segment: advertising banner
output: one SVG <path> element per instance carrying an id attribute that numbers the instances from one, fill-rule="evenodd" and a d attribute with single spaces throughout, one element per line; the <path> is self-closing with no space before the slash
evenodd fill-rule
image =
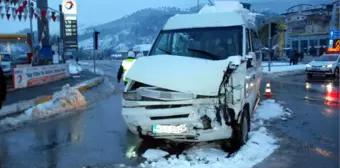
<path id="1" fill-rule="evenodd" d="M 64 19 L 62 24 L 63 34 L 62 32 L 63 40 L 63 50 L 67 52 L 73 52 L 78 51 L 78 35 L 77 12 L 77 5 L 76 0 L 63 0 L 62 3 L 62 11 L 64 15 Z"/>
<path id="2" fill-rule="evenodd" d="M 30 67 L 14 68 L 13 73 L 13 80 L 14 88 L 22 88 L 34 86 L 39 85 L 58 80 L 68 77 L 70 75 L 68 71 L 68 65 L 66 64 L 60 64 L 58 65 L 51 65 L 34 67 Z"/>

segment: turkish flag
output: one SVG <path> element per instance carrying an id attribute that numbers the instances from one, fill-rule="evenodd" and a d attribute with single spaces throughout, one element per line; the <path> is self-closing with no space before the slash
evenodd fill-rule
<path id="1" fill-rule="evenodd" d="M 45 18 L 47 13 L 47 10 L 45 9 L 41 9 L 41 12 L 40 10 L 42 18 Z"/>

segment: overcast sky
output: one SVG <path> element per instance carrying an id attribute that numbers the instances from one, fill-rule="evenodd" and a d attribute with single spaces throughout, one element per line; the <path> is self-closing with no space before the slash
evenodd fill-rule
<path id="1" fill-rule="evenodd" d="M 184 8 L 191 7 L 197 4 L 197 0 L 78 0 L 78 24 L 93 25 L 99 24 L 111 21 L 141 9 L 150 7 L 173 6 Z M 19 22 L 17 18 L 16 22 L 12 20 L 8 21 L 6 19 L 2 20 L 0 18 L 0 33 L 14 33 L 25 28 L 29 28 L 29 21 L 24 22 L 24 21 Z M 58 4 L 61 4 L 62 0 L 48 0 L 50 8 L 58 9 Z M 51 23 L 50 26 L 52 32 L 58 32 L 59 28 L 57 23 Z M 34 29 L 36 29 L 36 22 L 34 22 Z M 200 0 L 203 1 L 208 1 L 206 0 Z"/>

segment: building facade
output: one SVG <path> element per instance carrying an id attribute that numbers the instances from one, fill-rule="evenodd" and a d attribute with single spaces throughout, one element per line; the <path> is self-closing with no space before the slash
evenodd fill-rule
<path id="1" fill-rule="evenodd" d="M 340 29 L 340 1 L 336 0 L 332 3 L 332 13 L 330 27 L 334 29 Z"/>
<path id="2" fill-rule="evenodd" d="M 319 48 L 323 48 L 327 47 L 329 35 L 330 26 L 332 15 L 332 5 L 327 5 L 323 4 L 319 5 L 299 4 L 291 7 L 285 11 L 287 12 L 283 14 L 285 18 L 285 22 L 288 28 L 285 35 L 285 46 L 288 48 L 296 49 L 300 52 L 305 52 L 309 50 L 307 49 L 314 46 L 317 50 L 317 54 L 319 54 Z"/>

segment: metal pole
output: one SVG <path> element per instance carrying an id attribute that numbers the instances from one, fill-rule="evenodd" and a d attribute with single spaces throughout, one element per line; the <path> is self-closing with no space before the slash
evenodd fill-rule
<path id="1" fill-rule="evenodd" d="M 94 73 L 96 73 L 96 61 L 95 61 L 97 53 L 97 50 L 94 50 L 94 55 L 93 53 L 94 57 L 93 55 L 94 68 Z"/>
<path id="2" fill-rule="evenodd" d="M 31 40 L 32 48 L 32 60 L 35 53 L 34 44 L 34 39 L 33 28 L 33 24 L 32 22 L 33 18 L 32 7 L 33 9 L 31 2 L 31 0 L 28 0 L 29 7 L 29 11 L 30 27 Z"/>
<path id="3" fill-rule="evenodd" d="M 268 69 L 269 73 L 271 70 L 271 54 L 272 46 L 271 41 L 272 43 L 271 34 L 271 28 L 272 30 L 271 25 L 271 21 L 269 21 L 268 39 L 269 54 Z"/>
<path id="4" fill-rule="evenodd" d="M 198 13 L 200 11 L 199 2 L 199 0 L 197 0 L 197 7 Z"/>
<path id="5" fill-rule="evenodd" d="M 61 54 L 62 62 L 64 63 L 66 62 L 65 58 L 65 54 L 64 50 L 65 52 L 64 41 L 64 16 L 62 10 L 62 5 L 59 5 L 60 21 L 59 19 L 60 33 L 61 44 L 63 47 L 63 51 L 61 51 L 60 56 Z"/>

